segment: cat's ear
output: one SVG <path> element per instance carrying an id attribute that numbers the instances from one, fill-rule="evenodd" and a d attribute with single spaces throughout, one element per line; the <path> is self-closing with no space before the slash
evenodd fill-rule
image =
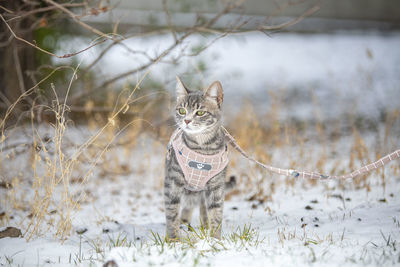
<path id="1" fill-rule="evenodd" d="M 188 90 L 183 83 L 179 78 L 177 75 L 176 77 L 177 82 L 176 87 L 176 95 L 177 99 L 178 99 L 187 95 L 189 92 Z"/>
<path id="2" fill-rule="evenodd" d="M 207 97 L 213 99 L 217 104 L 220 108 L 223 101 L 223 91 L 221 83 L 219 81 L 215 81 L 207 88 L 204 94 Z"/>

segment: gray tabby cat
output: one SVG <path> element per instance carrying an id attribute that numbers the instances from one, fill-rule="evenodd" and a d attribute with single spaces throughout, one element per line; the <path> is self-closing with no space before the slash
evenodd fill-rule
<path id="1" fill-rule="evenodd" d="M 225 192 L 226 187 L 233 187 L 236 182 L 233 176 L 228 183 L 225 183 L 226 173 L 226 167 L 208 181 L 202 191 L 192 191 L 187 188 L 187 181 L 185 180 L 184 173 L 177 159 L 174 149 L 169 148 L 166 160 L 166 175 L 164 183 L 164 191 L 166 222 L 166 229 L 167 237 L 173 239 L 179 238 L 179 230 L 181 223 L 190 224 L 193 209 L 200 204 L 200 219 L 203 226 L 209 228 L 211 235 L 217 238 L 221 238 L 221 226 L 223 215 L 223 208 Z M 182 139 L 185 144 L 190 150 L 206 155 L 214 155 L 226 148 L 225 139 L 224 135 L 221 129 L 221 106 L 223 99 L 223 92 L 221 84 L 217 81 L 212 83 L 204 92 L 200 91 L 189 91 L 177 76 L 176 94 L 177 98 L 175 117 L 176 124 L 182 131 Z"/>

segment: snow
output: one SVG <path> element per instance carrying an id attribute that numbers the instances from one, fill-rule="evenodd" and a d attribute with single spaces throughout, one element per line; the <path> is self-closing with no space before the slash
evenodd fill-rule
<path id="1" fill-rule="evenodd" d="M 388 266 L 398 264 L 399 254 L 397 247 L 400 236 L 400 176 L 393 173 L 393 163 L 386 168 L 386 188 L 383 187 L 379 176 L 375 173 L 370 176 L 369 180 L 371 191 L 354 186 L 351 182 L 343 183 L 335 181 L 324 182 L 320 181 L 314 186 L 302 180 L 295 181 L 293 186 L 287 186 L 285 178 L 267 174 L 267 180 L 260 184 L 268 191 L 271 182 L 275 182 L 275 191 L 270 195 L 271 199 L 264 202 L 258 200 L 248 201 L 250 195 L 257 191 L 256 187 L 246 193 L 237 195 L 225 202 L 223 230 L 224 241 L 209 238 L 197 240 L 190 248 L 185 242 L 168 245 L 155 245 L 153 234 L 164 235 L 165 220 L 163 210 L 162 188 L 158 182 L 161 178 L 163 165 L 163 146 L 145 135 L 139 139 L 139 144 L 128 163 L 136 170 L 140 169 L 137 159 L 140 155 L 146 159 L 148 153 L 152 155 L 152 166 L 157 166 L 154 170 L 150 170 L 142 175 L 132 174 L 100 179 L 95 177 L 82 187 L 92 195 L 91 199 L 83 203 L 80 208 L 73 216 L 73 234 L 63 242 L 57 240 L 54 236 L 54 230 L 42 231 L 40 235 L 28 241 L 24 238 L 0 238 L 0 263 L 6 265 L 10 258 L 13 265 L 46 265 L 69 266 L 73 264 L 85 266 L 95 265 L 100 266 L 108 260 L 113 260 L 120 266 L 185 266 L 198 264 L 200 266 L 264 266 L 268 265 L 281 266 L 295 265 L 302 266 L 378 266 L 383 265 Z M 251 227 L 256 235 L 248 242 L 234 242 L 228 237 L 246 225 Z M 249 163 L 233 152 L 230 157 L 240 162 L 230 171 L 237 174 L 249 167 Z M 10 224 L 22 228 L 27 222 L 18 225 L 18 219 L 25 215 L 19 211 L 15 211 L 15 217 Z M 198 212 L 195 212 L 193 226 L 199 226 Z M 256 171 L 256 176 L 265 177 L 264 173 Z M 147 151 L 149 147 L 153 147 L 153 153 Z M 244 185 L 239 183 L 238 187 L 243 189 Z M 366 138 L 368 146 L 372 142 Z M 282 151 L 277 156 L 286 152 Z M 253 186 L 257 184 L 255 179 Z"/>

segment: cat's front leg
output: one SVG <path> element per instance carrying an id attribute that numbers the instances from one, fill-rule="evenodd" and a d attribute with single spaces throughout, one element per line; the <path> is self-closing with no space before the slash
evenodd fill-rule
<path id="1" fill-rule="evenodd" d="M 222 179 L 222 183 L 219 183 L 213 186 L 210 186 L 208 190 L 205 193 L 206 201 L 206 205 L 208 221 L 208 227 L 210 230 L 210 235 L 219 239 L 221 238 L 221 231 L 223 215 L 224 195 L 224 180 Z"/>
<path id="2" fill-rule="evenodd" d="M 177 186 L 175 179 L 179 179 L 178 177 L 166 176 L 164 183 L 164 201 L 165 205 L 166 225 L 166 234 L 169 239 L 177 239 L 178 237 L 180 222 L 179 213 L 183 188 Z"/>

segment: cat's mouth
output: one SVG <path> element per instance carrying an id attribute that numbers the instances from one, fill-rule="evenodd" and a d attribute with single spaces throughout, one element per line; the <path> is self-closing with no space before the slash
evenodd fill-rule
<path id="1" fill-rule="evenodd" d="M 202 129 L 196 129 L 186 125 L 187 126 L 183 127 L 183 129 L 185 132 L 192 133 L 198 133 L 202 131 Z"/>
<path id="2" fill-rule="evenodd" d="M 206 131 L 212 128 L 216 125 L 214 124 L 213 124 L 207 127 L 201 126 L 199 127 L 191 125 L 190 125 L 185 124 L 181 126 L 181 129 L 187 133 L 192 134 L 198 134 Z"/>
<path id="3" fill-rule="evenodd" d="M 206 129 L 202 127 L 200 127 L 190 126 L 186 124 L 187 125 L 183 125 L 183 127 L 181 127 L 184 131 L 191 134 L 195 134 L 203 132 Z"/>

